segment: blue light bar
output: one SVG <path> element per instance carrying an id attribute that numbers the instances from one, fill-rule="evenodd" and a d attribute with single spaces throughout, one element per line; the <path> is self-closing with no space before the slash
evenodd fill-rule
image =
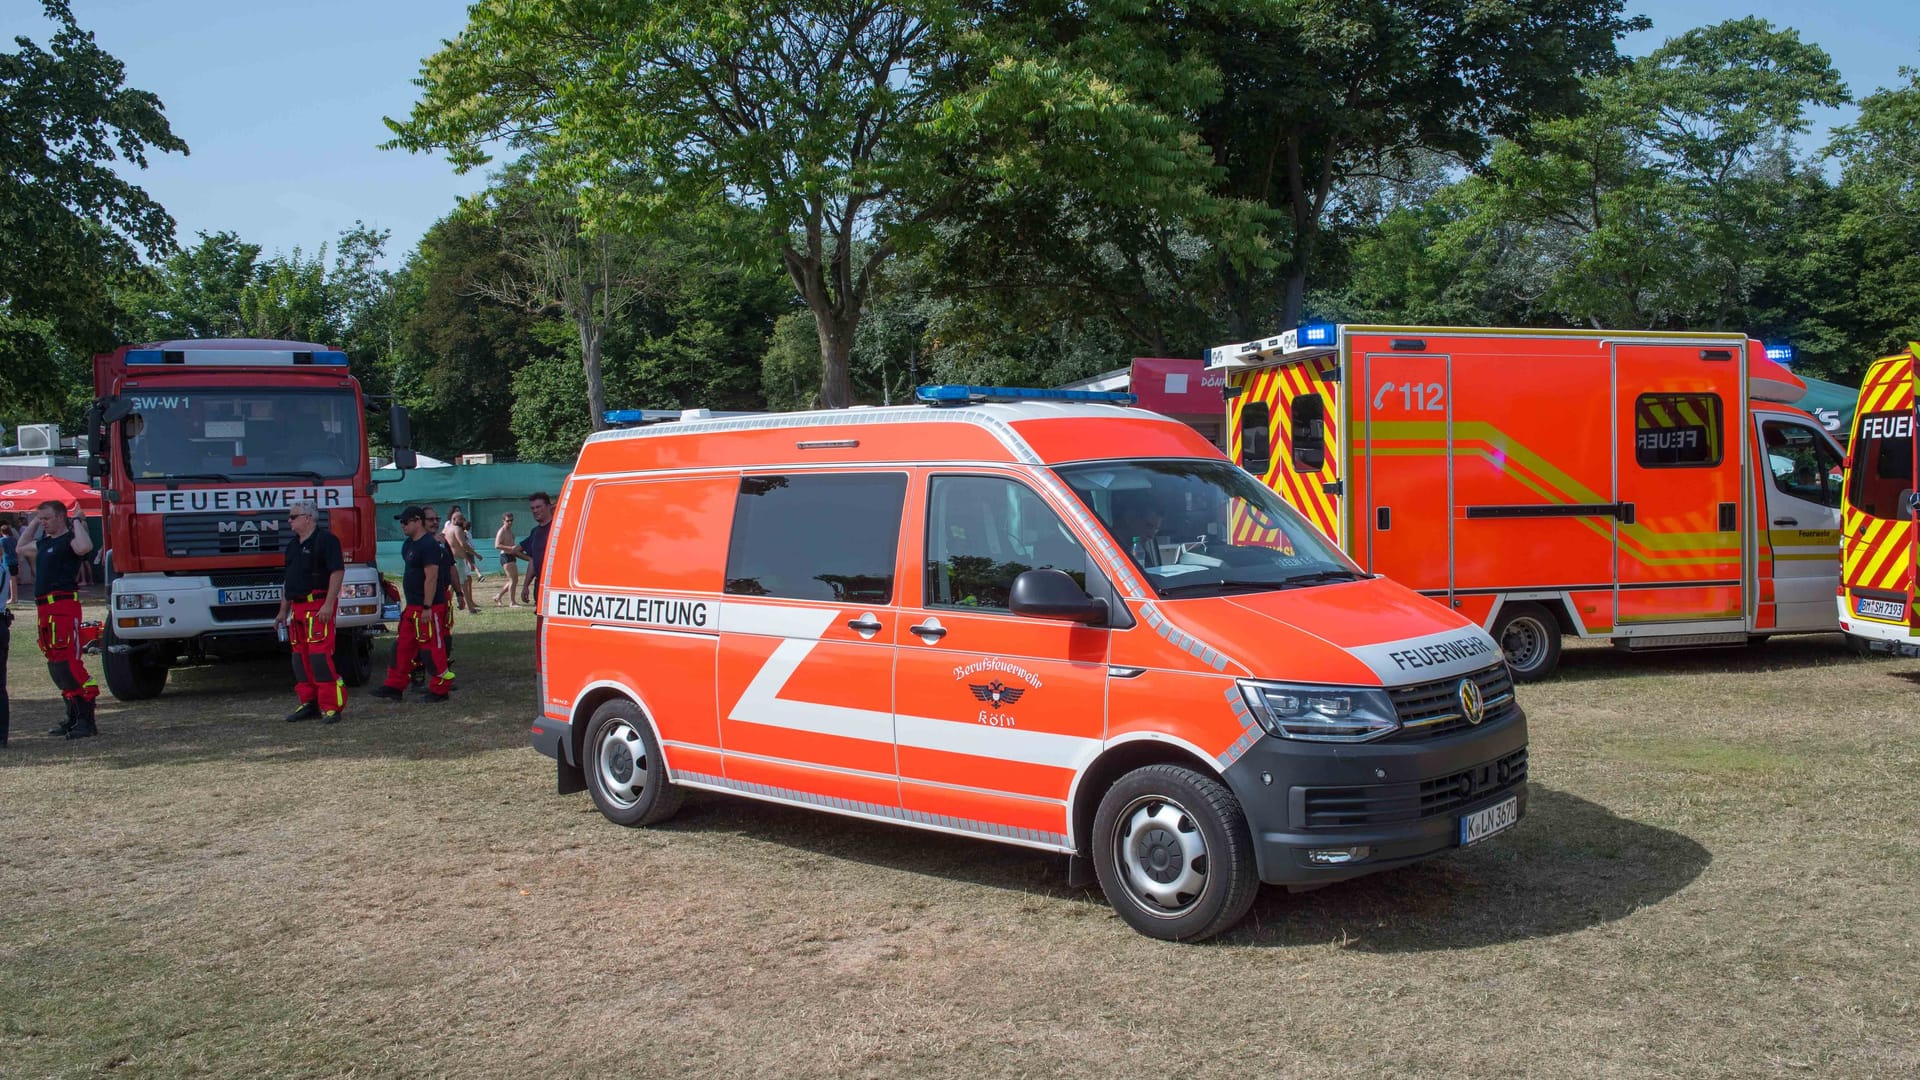
<path id="1" fill-rule="evenodd" d="M 1795 359 L 1796 353 L 1795 347 L 1788 343 L 1766 344 L 1765 351 L 1767 358 L 1783 365 L 1791 365 Z"/>
<path id="2" fill-rule="evenodd" d="M 636 409 L 621 409 L 617 410 L 608 410 L 603 414 L 605 422 L 609 424 L 633 424 L 640 423 L 644 418 L 643 411 Z"/>
<path id="3" fill-rule="evenodd" d="M 1338 329 L 1336 324 L 1328 323 L 1311 323 L 1302 325 L 1298 328 L 1297 347 L 1307 347 L 1330 346 L 1336 343 Z"/>
<path id="4" fill-rule="evenodd" d="M 1129 392 L 1117 391 L 1095 391 L 1018 387 L 980 386 L 953 384 L 922 385 L 914 393 L 922 403 L 939 406 L 998 401 L 1061 401 L 1131 405 L 1137 402 L 1137 396 Z"/>
<path id="5" fill-rule="evenodd" d="M 130 366 L 254 367 L 269 366 L 348 366 L 348 358 L 345 352 L 330 350 L 218 349 L 136 349 L 125 352 L 125 363 Z"/>

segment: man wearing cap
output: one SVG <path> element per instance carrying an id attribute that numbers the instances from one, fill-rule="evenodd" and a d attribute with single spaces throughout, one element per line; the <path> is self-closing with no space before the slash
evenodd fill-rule
<path id="1" fill-rule="evenodd" d="M 299 500 L 288 509 L 293 535 L 287 542 L 283 594 L 275 625 L 285 628 L 292 653 L 299 707 L 285 718 L 290 723 L 317 717 L 325 724 L 337 723 L 345 704 L 344 683 L 334 666 L 335 617 L 344 571 L 343 547 L 335 536 L 317 524 L 317 503 Z"/>
<path id="2" fill-rule="evenodd" d="M 76 593 L 80 563 L 94 548 L 87 529 L 71 527 L 65 505 L 55 499 L 41 503 L 18 538 L 18 550 L 28 563 L 35 583 L 40 643 L 53 682 L 60 690 L 66 706 L 66 721 L 48 733 L 75 739 L 96 735 L 95 708 L 99 688 L 81 660 L 80 624 L 83 612 Z"/>
<path id="3" fill-rule="evenodd" d="M 445 605 L 448 578 L 441 571 L 442 548 L 426 523 L 426 516 L 419 506 L 407 506 L 397 517 L 407 538 L 402 548 L 404 609 L 400 621 L 400 632 L 392 663 L 382 686 L 373 691 L 375 697 L 395 701 L 401 700 L 416 658 L 423 655 L 431 676 L 426 700 L 431 703 L 445 702 L 451 682 L 445 652 L 445 641 L 439 620 L 434 616 L 434 604 Z"/>

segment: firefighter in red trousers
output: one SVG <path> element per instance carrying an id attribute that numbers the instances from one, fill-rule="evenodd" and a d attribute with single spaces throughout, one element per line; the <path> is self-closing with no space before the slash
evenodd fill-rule
<path id="1" fill-rule="evenodd" d="M 290 723 L 318 717 L 323 725 L 338 722 L 345 705 L 345 688 L 334 662 L 336 608 L 344 575 L 343 550 L 338 538 L 318 525 L 316 503 L 299 500 L 288 509 L 293 535 L 287 543 L 283 595 L 276 619 L 291 647 L 299 707 L 285 718 Z"/>
<path id="2" fill-rule="evenodd" d="M 397 517 L 407 538 L 402 548 L 403 572 L 402 587 L 405 606 L 401 616 L 399 636 L 392 662 L 383 685 L 374 691 L 374 696 L 400 702 L 416 657 L 423 656 L 431 676 L 425 700 L 430 703 L 446 702 L 451 682 L 445 651 L 445 637 L 435 607 L 444 609 L 449 585 L 448 576 L 442 570 L 442 547 L 427 526 L 422 508 L 409 505 Z"/>
<path id="3" fill-rule="evenodd" d="M 73 739 L 96 735 L 95 708 L 99 688 L 81 660 L 80 625 L 83 613 L 76 592 L 80 563 L 94 548 L 86 528 L 72 528 L 63 503 L 53 499 L 42 503 L 17 540 L 17 550 L 28 561 L 35 584 L 38 618 L 38 639 L 54 683 L 60 689 L 66 706 L 66 720 L 48 733 Z"/>

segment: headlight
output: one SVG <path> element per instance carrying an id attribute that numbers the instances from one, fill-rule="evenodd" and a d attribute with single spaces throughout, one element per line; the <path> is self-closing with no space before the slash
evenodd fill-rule
<path id="1" fill-rule="evenodd" d="M 115 597 L 115 608 L 122 610 L 149 609 L 158 609 L 158 597 L 153 594 L 123 593 Z"/>
<path id="2" fill-rule="evenodd" d="M 373 583 L 359 583 L 344 586 L 342 592 L 343 597 L 351 599 L 358 598 L 369 598 L 377 595 L 377 585 Z"/>
<path id="3" fill-rule="evenodd" d="M 1269 734 L 1288 739 L 1328 742 L 1364 742 L 1389 734 L 1401 726 L 1391 699 L 1385 690 L 1262 682 L 1243 680 L 1238 685 L 1255 718 Z"/>

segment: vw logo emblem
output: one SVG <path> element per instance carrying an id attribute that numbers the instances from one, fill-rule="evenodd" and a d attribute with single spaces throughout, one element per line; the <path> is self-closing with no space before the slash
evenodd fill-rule
<path id="1" fill-rule="evenodd" d="M 1457 695 L 1463 714 L 1470 724 L 1477 725 L 1483 721 L 1485 704 L 1481 688 L 1470 677 L 1460 680 L 1457 690 Z"/>

